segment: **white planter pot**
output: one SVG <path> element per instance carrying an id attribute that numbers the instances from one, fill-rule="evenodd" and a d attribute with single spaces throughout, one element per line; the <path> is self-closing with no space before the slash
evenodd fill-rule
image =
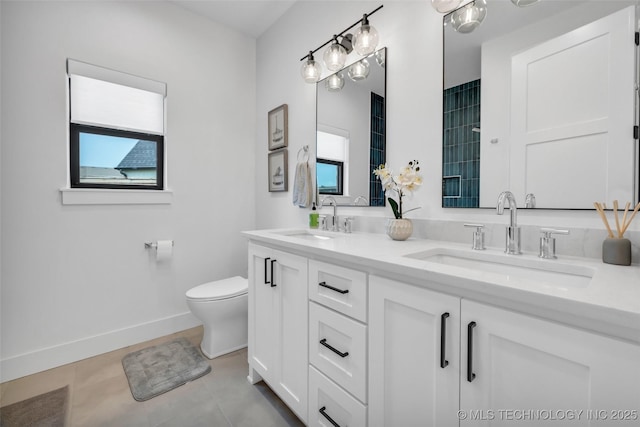
<path id="1" fill-rule="evenodd" d="M 403 241 L 410 237 L 413 231 L 413 226 L 411 220 L 407 219 L 387 219 L 386 229 L 387 235 L 394 240 Z"/>

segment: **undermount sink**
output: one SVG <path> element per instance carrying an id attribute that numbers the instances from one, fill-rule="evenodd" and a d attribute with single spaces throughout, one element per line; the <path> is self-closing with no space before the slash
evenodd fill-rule
<path id="1" fill-rule="evenodd" d="M 278 234 L 289 237 L 293 237 L 308 240 L 313 240 L 320 241 L 333 239 L 333 236 L 324 233 L 318 232 L 314 232 L 310 230 L 286 230 L 288 231 L 279 232 Z"/>
<path id="2" fill-rule="evenodd" d="M 509 281 L 545 284 L 561 288 L 583 288 L 588 286 L 596 270 L 585 266 L 562 263 L 555 260 L 547 260 L 517 255 L 496 254 L 477 251 L 475 252 L 443 248 L 439 248 L 406 255 L 407 258 L 417 259 L 440 264 L 500 275 Z"/>

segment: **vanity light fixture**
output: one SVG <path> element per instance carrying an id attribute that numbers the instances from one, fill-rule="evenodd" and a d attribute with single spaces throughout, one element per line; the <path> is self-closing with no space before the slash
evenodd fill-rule
<path id="1" fill-rule="evenodd" d="M 338 42 L 338 36 L 334 36 L 334 41 L 325 51 L 323 55 L 324 62 L 328 70 L 332 71 L 336 71 L 341 69 L 344 67 L 348 54 L 351 50 L 351 48 L 348 52 L 344 45 Z M 350 40 L 343 37 L 343 40 L 347 41 L 350 48 L 351 44 Z M 352 36 L 349 33 L 348 36 Z"/>
<path id="2" fill-rule="evenodd" d="M 325 85 L 326 89 L 330 92 L 338 92 L 343 88 L 345 83 L 343 73 L 336 73 L 326 78 Z"/>
<path id="3" fill-rule="evenodd" d="M 482 22 L 485 18 L 487 13 L 486 0 L 475 0 L 451 13 L 450 21 L 455 31 L 462 33 L 469 33 L 476 29 Z"/>
<path id="4" fill-rule="evenodd" d="M 353 46 L 355 51 L 362 56 L 368 55 L 374 52 L 379 42 L 379 35 L 377 30 L 369 24 L 368 15 L 364 14 L 362 19 L 360 28 L 355 33 L 353 37 Z"/>
<path id="5" fill-rule="evenodd" d="M 363 17 L 348 27 L 314 50 L 309 51 L 309 54 L 304 56 L 300 61 L 305 61 L 302 66 L 301 71 L 302 76 L 307 83 L 315 83 L 319 81 L 322 71 L 319 63 L 314 60 L 313 54 L 331 43 L 328 49 L 324 52 L 323 57 L 325 64 L 330 71 L 336 71 L 342 69 L 346 62 L 347 56 L 353 49 L 362 56 L 366 56 L 374 52 L 378 44 L 379 39 L 379 35 L 376 29 L 369 24 L 368 18 L 384 6 L 381 5 L 369 13 L 363 15 Z M 357 66 L 353 74 L 356 77 L 351 77 L 352 74 L 351 69 L 348 71 L 349 77 L 360 80 L 365 78 L 368 74 L 368 63 Z M 358 24 L 362 24 L 353 35 L 347 32 Z"/>
<path id="6" fill-rule="evenodd" d="M 386 63 L 386 54 L 384 49 L 379 49 L 381 50 L 376 51 L 375 56 L 376 63 L 381 67 L 384 68 Z"/>
<path id="7" fill-rule="evenodd" d="M 301 68 L 301 74 L 306 83 L 315 83 L 320 80 L 320 77 L 322 72 L 322 68 L 320 64 L 314 60 L 313 54 L 314 53 L 310 51 L 308 55 L 301 59 L 307 59 L 303 64 Z"/>
<path id="8" fill-rule="evenodd" d="M 540 0 L 511 0 L 511 2 L 515 5 L 519 7 L 526 7 L 534 4 L 538 2 Z"/>
<path id="9" fill-rule="evenodd" d="M 431 0 L 432 7 L 440 13 L 447 13 L 452 11 L 456 9 L 460 4 L 462 0 Z"/>
<path id="10" fill-rule="evenodd" d="M 348 70 L 348 75 L 350 79 L 354 81 L 358 81 L 363 80 L 367 78 L 369 74 L 369 62 L 365 59 L 363 59 L 351 65 Z"/>

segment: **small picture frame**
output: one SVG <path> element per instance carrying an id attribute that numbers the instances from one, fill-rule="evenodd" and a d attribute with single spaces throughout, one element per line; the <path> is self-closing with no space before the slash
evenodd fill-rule
<path id="1" fill-rule="evenodd" d="M 269 192 L 284 192 L 288 191 L 288 169 L 287 148 L 268 153 L 268 184 Z"/>
<path id="2" fill-rule="evenodd" d="M 288 107 L 286 103 L 268 112 L 268 148 L 270 151 L 289 146 L 288 145 Z"/>

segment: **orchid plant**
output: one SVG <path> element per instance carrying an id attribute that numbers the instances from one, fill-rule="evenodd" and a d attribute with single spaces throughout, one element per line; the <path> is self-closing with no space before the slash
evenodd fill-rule
<path id="1" fill-rule="evenodd" d="M 419 208 L 410 209 L 403 212 L 403 197 L 418 189 L 422 182 L 422 176 L 418 173 L 420 169 L 418 160 L 412 160 L 401 171 L 399 175 L 394 176 L 392 171 L 387 168 L 386 164 L 383 164 L 373 171 L 376 176 L 380 180 L 390 205 L 396 219 L 402 219 L 404 214 Z M 389 192 L 396 192 L 398 201 L 389 196 Z"/>

